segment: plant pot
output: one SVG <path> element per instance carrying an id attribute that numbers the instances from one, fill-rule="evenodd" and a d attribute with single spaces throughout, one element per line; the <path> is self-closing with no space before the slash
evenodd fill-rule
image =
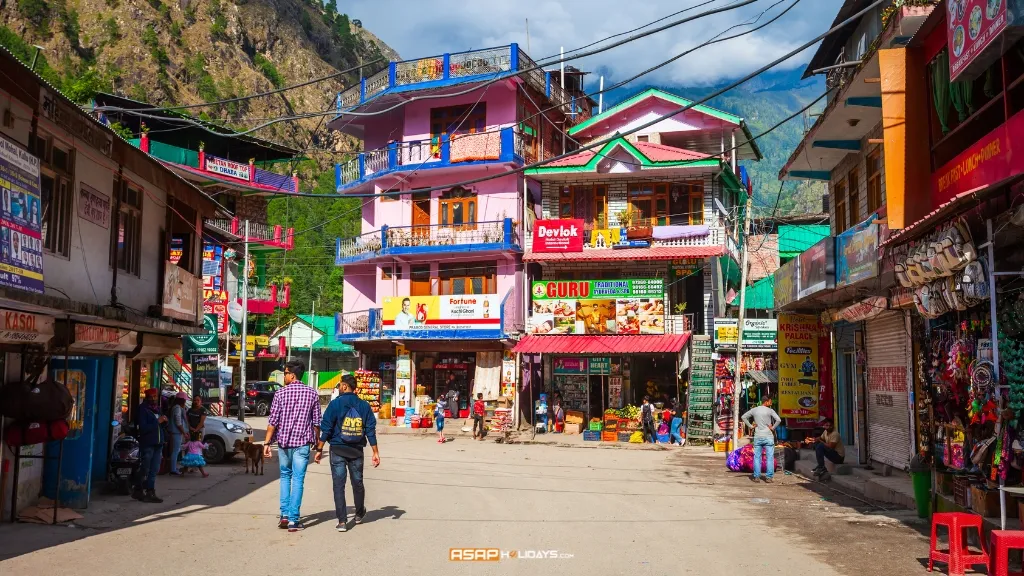
<path id="1" fill-rule="evenodd" d="M 653 228 L 649 226 L 645 226 L 641 227 L 631 227 L 627 229 L 627 238 L 630 240 L 638 240 L 651 239 L 653 232 Z"/>

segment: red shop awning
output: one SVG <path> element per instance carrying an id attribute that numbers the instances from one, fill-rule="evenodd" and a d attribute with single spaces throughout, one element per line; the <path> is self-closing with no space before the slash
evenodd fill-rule
<path id="1" fill-rule="evenodd" d="M 608 336 L 592 335 L 578 335 L 574 336 L 560 335 L 527 335 L 513 348 L 513 352 L 536 354 L 630 354 L 677 353 L 683 349 L 689 340 L 690 332 L 681 334 L 659 335 L 612 335 Z"/>
<path id="2" fill-rule="evenodd" d="M 523 260 L 529 262 L 574 261 L 655 261 L 694 258 L 704 258 L 724 255 L 725 251 L 724 246 L 678 246 L 676 247 L 665 247 L 585 250 L 581 252 L 529 252 L 524 255 Z"/>

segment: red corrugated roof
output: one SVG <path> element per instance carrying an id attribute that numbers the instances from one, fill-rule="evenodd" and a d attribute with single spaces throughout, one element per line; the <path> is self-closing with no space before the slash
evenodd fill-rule
<path id="1" fill-rule="evenodd" d="M 544 354 L 615 354 L 678 353 L 684 348 L 691 334 L 687 332 L 682 334 L 660 335 L 616 335 L 612 336 L 594 335 L 527 335 L 513 348 L 513 352 L 519 353 Z"/>
<path id="2" fill-rule="evenodd" d="M 725 254 L 724 246 L 679 246 L 673 247 L 606 249 L 585 250 L 581 252 L 536 253 L 530 252 L 524 255 L 523 260 L 529 262 L 570 261 L 592 261 L 669 260 L 687 258 L 701 258 L 719 256 Z"/>
<path id="3" fill-rule="evenodd" d="M 988 187 L 987 185 L 958 194 L 917 221 L 900 230 L 894 230 L 880 245 L 885 246 L 892 245 L 902 241 L 914 239 L 921 233 L 930 231 L 931 227 L 937 226 L 955 213 L 961 213 L 960 207 L 966 204 L 972 199 L 982 200 L 982 194 Z M 990 190 L 997 189 L 993 186 Z"/>
<path id="4" fill-rule="evenodd" d="M 546 166 L 551 167 L 586 166 L 594 156 L 596 152 L 590 150 L 547 163 Z"/>
<path id="5" fill-rule="evenodd" d="M 659 144 L 647 142 L 632 142 L 632 144 L 644 154 L 649 159 L 654 162 L 665 162 L 695 160 L 709 158 L 709 155 L 702 153 L 680 148 Z"/>

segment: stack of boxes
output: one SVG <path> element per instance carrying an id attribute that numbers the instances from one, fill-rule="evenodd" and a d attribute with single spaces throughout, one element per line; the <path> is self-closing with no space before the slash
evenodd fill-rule
<path id="1" fill-rule="evenodd" d="M 688 400 L 687 443 L 708 443 L 712 440 L 713 430 L 714 372 L 714 362 L 712 358 L 712 344 L 710 336 L 693 336 L 691 376 L 689 385 Z"/>

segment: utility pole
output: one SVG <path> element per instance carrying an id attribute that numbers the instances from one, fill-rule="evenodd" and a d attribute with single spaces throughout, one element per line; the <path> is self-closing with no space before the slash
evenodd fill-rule
<path id="1" fill-rule="evenodd" d="M 238 397 L 239 401 L 239 420 L 244 422 L 245 415 L 244 414 L 246 402 L 246 374 L 247 342 L 248 291 L 249 285 L 249 239 L 249 229 L 250 223 L 246 219 L 244 227 L 244 257 L 242 274 L 243 278 L 242 301 L 242 320 L 239 361 L 240 375 L 240 385 Z"/>
<path id="2" fill-rule="evenodd" d="M 741 261 L 742 260 L 740 296 L 736 356 L 736 368 L 734 390 L 732 402 L 733 449 L 737 449 L 742 430 L 739 421 L 739 403 L 742 386 L 741 382 L 742 368 L 742 352 L 745 315 L 745 300 L 747 284 L 747 275 L 752 209 L 752 194 L 748 194 L 747 198 Z M 774 462 L 769 465 L 774 466 Z"/>
<path id="3" fill-rule="evenodd" d="M 314 387 L 312 369 L 313 349 L 314 339 L 315 313 L 316 299 L 313 299 L 312 305 L 309 336 L 310 334 L 309 353 L 309 362 L 306 368 L 306 373 L 308 376 L 310 386 Z"/>

